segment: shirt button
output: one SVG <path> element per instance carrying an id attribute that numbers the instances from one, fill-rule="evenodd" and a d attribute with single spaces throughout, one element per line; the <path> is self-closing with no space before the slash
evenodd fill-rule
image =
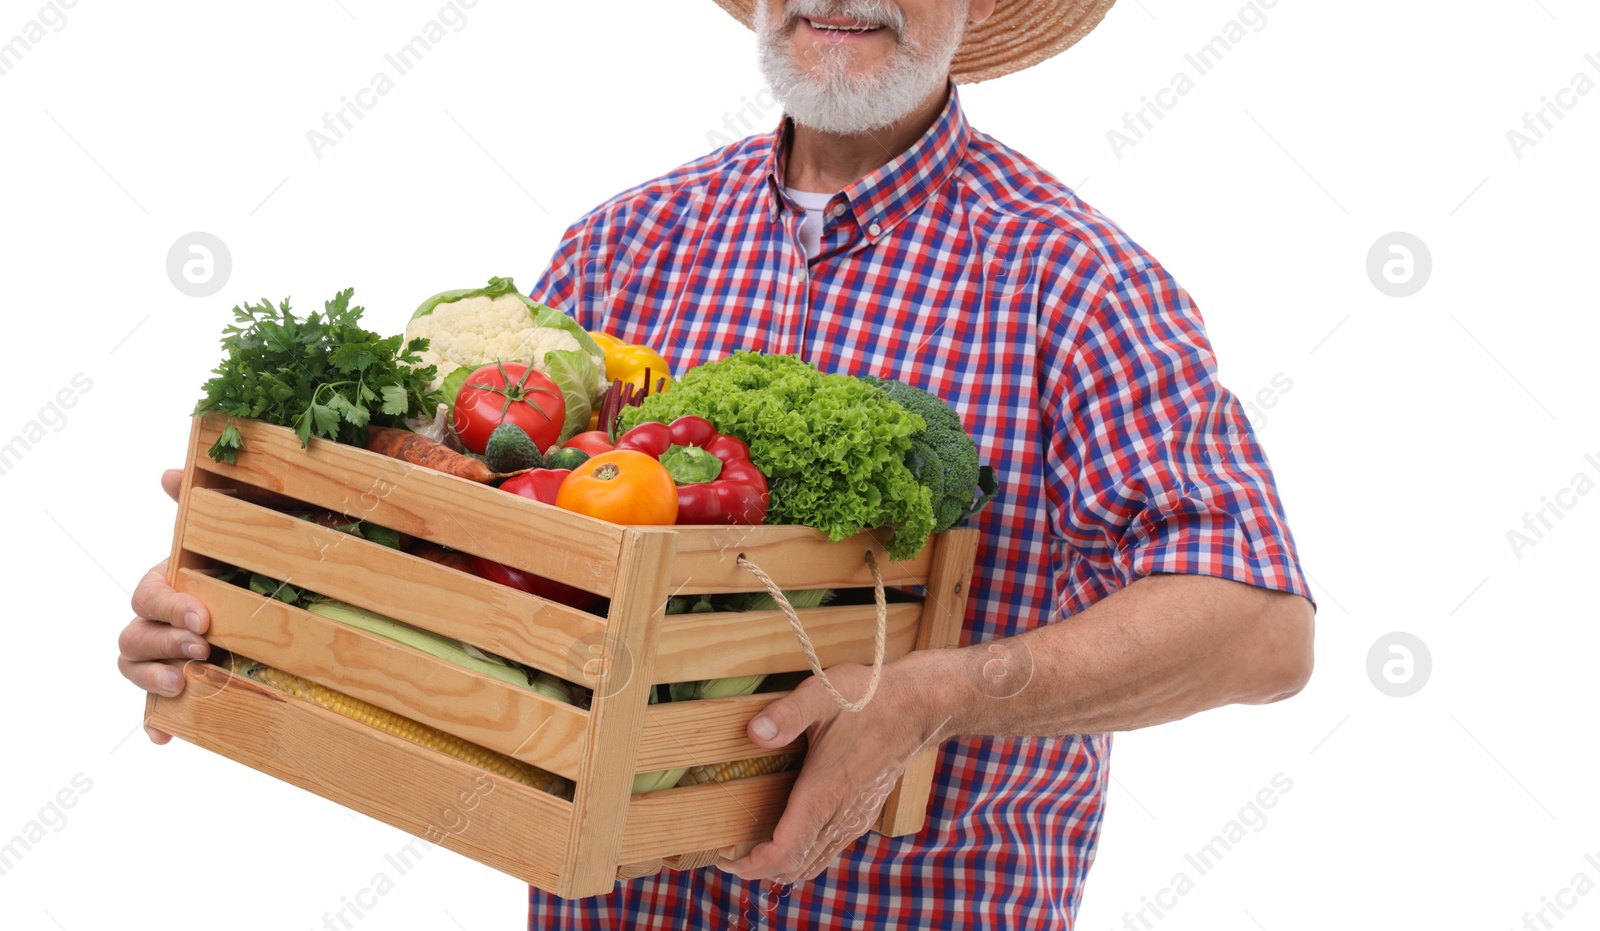
<path id="1" fill-rule="evenodd" d="M 869 234 L 875 237 L 879 235 L 881 231 L 881 226 L 875 222 L 868 225 L 868 230 Z"/>
<path id="2" fill-rule="evenodd" d="M 831 211 L 831 215 L 833 218 L 837 218 L 843 215 L 846 210 L 846 205 L 841 202 L 834 206 Z"/>

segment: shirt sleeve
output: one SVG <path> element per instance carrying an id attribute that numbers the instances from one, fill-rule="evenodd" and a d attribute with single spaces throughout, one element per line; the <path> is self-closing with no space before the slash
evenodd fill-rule
<path id="1" fill-rule="evenodd" d="M 1075 589 L 1114 590 L 1154 573 L 1203 574 L 1310 597 L 1267 459 L 1238 400 L 1219 381 L 1201 316 L 1187 293 L 1157 263 L 1148 262 L 1126 272 L 1093 262 L 1072 275 L 1079 312 L 1041 315 L 1039 363 L 1046 437 L 1045 471 L 1052 533 L 1067 546 L 1067 578 L 1057 585 L 1065 609 Z"/>
<path id="2" fill-rule="evenodd" d="M 579 314 L 579 296 L 581 292 L 581 263 L 576 259 L 580 252 L 585 226 L 580 223 L 569 228 L 558 245 L 549 265 L 529 292 L 531 298 L 550 307 L 564 312 L 573 317 L 580 326 L 591 328 Z"/>

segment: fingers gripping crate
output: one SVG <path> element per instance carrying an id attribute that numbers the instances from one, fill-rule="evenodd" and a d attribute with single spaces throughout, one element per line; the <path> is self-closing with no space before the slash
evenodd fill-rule
<path id="1" fill-rule="evenodd" d="M 709 864 L 716 852 L 769 839 L 794 778 L 793 771 L 632 795 L 634 774 L 778 755 L 747 740 L 748 719 L 781 692 L 649 705 L 653 684 L 807 670 L 808 663 L 782 611 L 666 615 L 670 595 L 764 590 L 738 557 L 762 567 L 783 590 L 871 587 L 873 552 L 886 586 L 926 586 L 925 598 L 886 605 L 887 657 L 957 643 L 976 546 L 975 530 L 939 533 L 916 559 L 893 563 L 869 534 L 832 544 L 819 532 L 797 527 L 624 527 L 579 515 L 356 448 L 315 439 L 305 450 L 290 429 L 235 420 L 246 444 L 233 465 L 216 463 L 205 453 L 226 422 L 215 414 L 194 421 L 184 474 L 168 580 L 211 610 L 210 643 L 571 780 L 571 798 L 530 787 L 207 663 L 185 664 L 186 690 L 178 699 L 148 698 L 146 723 L 570 899 L 609 892 L 616 878 Z M 216 579 L 218 566 L 236 566 L 459 640 L 593 689 L 591 706 L 583 709 Z M 610 600 L 605 616 L 570 608 L 256 503 L 277 496 L 359 519 L 596 593 Z M 798 610 L 822 664 L 873 661 L 877 607 L 842 605 Z M 916 832 L 923 824 L 935 761 L 930 748 L 913 761 L 887 802 L 876 830 L 891 836 Z"/>

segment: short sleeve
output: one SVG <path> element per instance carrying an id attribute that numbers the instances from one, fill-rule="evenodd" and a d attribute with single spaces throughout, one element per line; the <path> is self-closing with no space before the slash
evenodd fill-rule
<path id="1" fill-rule="evenodd" d="M 1214 359 L 1197 307 L 1166 271 L 1152 261 L 1127 273 L 1094 262 L 1076 271 L 1080 312 L 1041 313 L 1039 361 L 1046 443 L 1045 470 L 1052 533 L 1067 551 L 1063 576 L 1056 585 L 1065 611 L 1084 592 L 1108 592 L 1155 573 L 1202 574 L 1310 597 L 1267 458 L 1236 398 L 1218 381 Z"/>
<path id="2" fill-rule="evenodd" d="M 581 223 L 568 229 L 558 246 L 547 268 L 529 292 L 531 298 L 548 306 L 565 312 L 587 329 L 592 326 L 578 316 L 578 296 L 581 292 L 580 264 L 577 260 L 585 227 Z"/>

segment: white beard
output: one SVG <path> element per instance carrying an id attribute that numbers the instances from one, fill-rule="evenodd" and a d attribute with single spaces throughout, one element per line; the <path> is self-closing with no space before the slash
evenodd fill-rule
<path id="1" fill-rule="evenodd" d="M 898 9 L 873 0 L 794 0 L 787 5 L 785 22 L 770 22 L 766 0 L 756 0 L 755 30 L 758 37 L 758 61 L 762 72 L 789 117 L 808 128 L 837 135 L 860 135 L 888 127 L 914 111 L 926 98 L 947 81 L 950 63 L 964 33 L 965 3 L 956 11 L 943 33 L 921 41 L 906 35 L 903 15 Z M 813 74 L 793 57 L 785 24 L 799 17 L 845 17 L 883 25 L 894 33 L 898 46 L 884 66 L 873 76 L 863 77 L 848 74 L 850 53 L 823 45 L 816 46 L 820 74 Z"/>

